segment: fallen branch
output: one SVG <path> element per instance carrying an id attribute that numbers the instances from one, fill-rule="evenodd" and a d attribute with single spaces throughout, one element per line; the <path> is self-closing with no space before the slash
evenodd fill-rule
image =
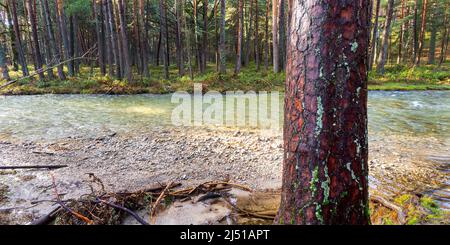
<path id="1" fill-rule="evenodd" d="M 397 215 L 397 218 L 400 224 L 405 224 L 406 222 L 406 216 L 404 213 L 402 208 L 400 207 L 380 196 L 371 195 L 370 198 L 372 201 L 380 204 L 391 210 L 395 211 Z"/>
<path id="2" fill-rule="evenodd" d="M 174 182 L 170 182 L 161 193 L 152 207 L 151 212 L 150 219 L 152 219 L 152 218 L 156 213 L 156 209 L 162 199 L 165 195 L 166 193 L 170 188 L 170 187 L 173 183 Z"/>
<path id="3" fill-rule="evenodd" d="M 15 80 L 10 81 L 2 85 L 0 85 L 0 89 L 2 89 L 17 82 L 25 79 L 34 77 L 40 74 L 49 70 L 54 69 L 61 65 L 63 65 L 70 62 L 83 59 L 92 59 L 96 60 L 97 59 L 86 57 L 86 56 L 96 49 L 95 45 L 94 47 L 90 49 L 85 53 L 81 56 L 72 58 L 61 62 L 52 66 L 45 68 L 40 69 L 31 74 L 27 76 L 22 77 Z"/>
<path id="4" fill-rule="evenodd" d="M 67 167 L 69 166 L 67 165 L 33 165 L 29 166 L 0 166 L 0 170 L 13 169 L 47 169 L 51 170 L 56 169 Z"/>
<path id="5" fill-rule="evenodd" d="M 136 213 L 125 207 L 120 206 L 97 198 L 97 201 L 105 204 L 111 207 L 119 209 L 126 212 L 132 216 L 134 218 L 141 224 L 144 225 L 148 225 L 150 224 L 145 221 L 138 215 Z"/>
<path id="6" fill-rule="evenodd" d="M 54 209 L 49 213 L 48 214 L 43 216 L 36 220 L 32 221 L 29 225 L 46 225 L 48 224 L 55 219 L 57 212 L 62 208 L 58 206 L 58 207 Z"/>

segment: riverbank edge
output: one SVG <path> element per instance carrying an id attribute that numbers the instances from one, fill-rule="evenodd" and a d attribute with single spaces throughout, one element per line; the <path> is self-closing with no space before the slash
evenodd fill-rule
<path id="1" fill-rule="evenodd" d="M 55 87 L 41 88 L 27 85 L 15 86 L 0 90 L 0 95 L 5 96 L 32 95 L 60 94 L 63 95 L 90 94 L 92 95 L 96 94 L 107 95 L 128 95 L 151 94 L 157 94 L 161 95 L 173 93 L 179 91 L 184 91 L 192 94 L 193 92 L 192 88 L 185 87 L 184 89 L 162 88 L 158 86 L 155 87 L 151 86 L 122 86 L 116 87 L 104 86 L 86 89 L 70 87 Z M 439 85 L 435 84 L 419 84 L 409 85 L 387 84 L 380 85 L 378 84 L 368 86 L 368 91 L 450 91 L 450 84 L 443 84 Z M 284 88 L 279 87 L 258 89 L 252 90 L 247 87 L 235 87 L 226 89 L 224 88 L 209 88 L 205 85 L 202 92 L 215 91 L 223 94 L 227 91 L 242 91 L 246 92 L 251 91 L 259 92 L 266 91 L 275 91 L 284 92 Z"/>

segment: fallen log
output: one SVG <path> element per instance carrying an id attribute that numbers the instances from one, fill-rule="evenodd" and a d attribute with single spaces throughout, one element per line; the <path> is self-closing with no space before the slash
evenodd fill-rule
<path id="1" fill-rule="evenodd" d="M 18 169 L 47 169 L 51 170 L 56 169 L 67 167 L 69 166 L 67 165 L 32 165 L 28 166 L 0 166 L 0 170 Z"/>
<path id="2" fill-rule="evenodd" d="M 406 222 L 406 216 L 402 208 L 389 201 L 382 197 L 381 196 L 371 195 L 370 198 L 371 201 L 378 203 L 389 209 L 393 210 L 397 214 L 397 218 L 400 224 L 405 224 Z"/>

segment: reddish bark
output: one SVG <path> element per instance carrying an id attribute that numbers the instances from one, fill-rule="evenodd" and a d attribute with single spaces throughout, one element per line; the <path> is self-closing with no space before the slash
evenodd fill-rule
<path id="1" fill-rule="evenodd" d="M 369 0 L 351 1 L 320 1 L 316 0 L 298 1 L 290 0 L 288 28 L 290 32 L 287 44 L 287 67 L 285 107 L 283 184 L 280 210 L 276 221 L 280 223 L 305 224 L 369 224 L 368 205 L 368 184 L 367 107 L 367 52 L 369 32 Z"/>

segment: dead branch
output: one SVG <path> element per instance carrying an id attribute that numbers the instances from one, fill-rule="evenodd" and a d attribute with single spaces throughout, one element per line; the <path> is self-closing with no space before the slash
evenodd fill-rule
<path id="1" fill-rule="evenodd" d="M 398 206 L 393 203 L 388 201 L 384 198 L 380 196 L 371 195 L 370 198 L 372 201 L 380 204 L 396 212 L 398 221 L 401 223 L 399 224 L 405 224 L 406 222 L 406 216 L 404 213 L 402 208 Z"/>
<path id="2" fill-rule="evenodd" d="M 59 63 L 52 66 L 46 68 L 42 68 L 27 76 L 24 76 L 15 80 L 10 81 L 2 85 L 0 85 L 0 89 L 2 89 L 17 82 L 25 79 L 34 77 L 42 73 L 52 69 L 56 68 L 61 65 L 63 65 L 70 62 L 83 59 L 91 59 L 96 60 L 96 58 L 85 57 L 96 49 L 96 46 L 94 46 L 81 56 L 65 60 Z"/>
<path id="3" fill-rule="evenodd" d="M 67 167 L 69 166 L 67 165 L 33 165 L 29 166 L 0 166 L 0 170 L 13 169 L 47 169 L 51 170 L 56 169 Z"/>
<path id="4" fill-rule="evenodd" d="M 166 193 L 169 189 L 173 182 L 170 182 L 161 193 L 152 207 L 151 212 L 150 218 L 153 219 L 151 218 L 155 215 L 157 206 L 158 206 L 161 200 L 165 195 Z"/>
<path id="5" fill-rule="evenodd" d="M 113 203 L 108 202 L 97 198 L 97 201 L 105 204 L 111 207 L 119 209 L 128 213 L 129 214 L 139 222 L 140 224 L 144 225 L 148 225 L 150 224 L 145 221 L 138 215 L 136 213 L 125 207 L 120 206 Z"/>

